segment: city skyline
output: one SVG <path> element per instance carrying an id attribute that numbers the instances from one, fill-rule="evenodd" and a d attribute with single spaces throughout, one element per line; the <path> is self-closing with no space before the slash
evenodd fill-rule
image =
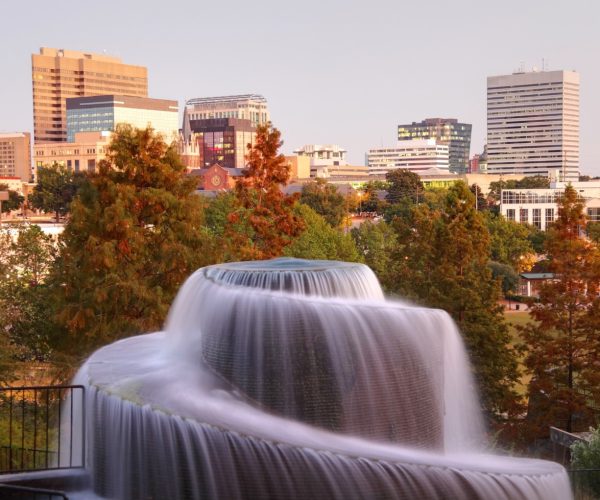
<path id="1" fill-rule="evenodd" d="M 102 53 L 122 58 L 125 63 L 148 67 L 149 95 L 159 99 L 177 99 L 181 110 L 188 98 L 253 93 L 266 96 L 274 125 L 281 130 L 286 154 L 308 143 L 338 144 L 348 151 L 348 162 L 361 165 L 369 148 L 395 145 L 397 125 L 435 116 L 451 117 L 473 125 L 471 155 L 482 151 L 486 135 L 486 77 L 544 65 L 550 70 L 577 70 L 581 79 L 581 174 L 600 175 L 600 152 L 595 143 L 595 118 L 600 112 L 600 71 L 594 63 L 600 40 L 593 23 L 600 13 L 600 5 L 583 0 L 575 1 L 567 11 L 558 1 L 518 3 L 511 0 L 492 13 L 491 7 L 464 0 L 452 6 L 437 1 L 426 9 L 383 2 L 376 5 L 343 4 L 319 5 L 317 17 L 313 14 L 316 3 L 306 2 L 298 9 L 281 12 L 275 3 L 247 4 L 234 2 L 226 19 L 216 22 L 218 6 L 179 1 L 169 9 L 156 2 L 130 2 L 122 5 L 110 0 L 100 9 L 66 0 L 59 11 L 40 3 L 34 17 L 24 6 L 6 5 L 4 14 L 14 20 L 0 35 L 5 72 L 11 76 L 2 81 L 0 132 L 33 132 L 30 57 L 43 46 Z"/>

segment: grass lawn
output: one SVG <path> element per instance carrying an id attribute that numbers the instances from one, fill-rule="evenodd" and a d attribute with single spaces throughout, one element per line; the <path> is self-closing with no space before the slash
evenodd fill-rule
<path id="1" fill-rule="evenodd" d="M 518 326 L 522 326 L 532 321 L 527 311 L 520 311 L 516 312 L 510 311 L 506 311 L 504 315 L 509 328 L 509 333 L 511 337 L 511 344 L 514 345 L 520 342 L 519 334 L 516 328 Z M 525 396 L 530 377 L 529 375 L 522 374 L 521 379 L 516 388 L 518 393 Z M 523 372 L 522 358 L 519 358 L 519 367 Z"/>

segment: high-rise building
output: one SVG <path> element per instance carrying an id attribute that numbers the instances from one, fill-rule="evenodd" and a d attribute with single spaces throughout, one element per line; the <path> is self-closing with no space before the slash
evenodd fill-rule
<path id="1" fill-rule="evenodd" d="M 147 71 L 146 67 L 123 64 L 121 59 L 105 55 L 50 48 L 41 48 L 39 54 L 32 54 L 33 111 L 34 115 L 34 143 L 63 142 L 67 140 L 66 108 L 66 99 L 72 97 L 94 96 L 111 94 L 146 97 L 148 93 Z"/>
<path id="2" fill-rule="evenodd" d="M 100 96 L 69 98 L 66 101 L 67 131 L 67 142 L 74 142 L 75 134 L 81 132 L 113 131 L 118 123 L 127 123 L 138 128 L 145 128 L 150 125 L 157 133 L 162 134 L 168 143 L 178 139 L 179 131 L 178 101 L 119 95 L 104 95 Z"/>
<path id="3" fill-rule="evenodd" d="M 510 75 L 487 77 L 487 126 L 488 172 L 497 174 L 516 173 L 527 175 L 544 175 L 556 180 L 569 181 L 579 180 L 579 75 L 571 71 L 534 71 L 525 73 L 521 72 Z"/>
<path id="4" fill-rule="evenodd" d="M 445 118 L 429 118 L 419 122 L 414 122 L 404 125 L 398 125 L 398 141 L 406 141 L 418 139 L 435 139 L 438 144 L 448 145 L 449 149 L 449 171 L 455 173 L 462 174 L 467 172 L 469 165 L 470 145 L 472 128 L 472 124 L 459 123 L 457 119 Z"/>
<path id="5" fill-rule="evenodd" d="M 228 119 L 249 120 L 254 127 L 268 123 L 270 118 L 266 99 L 263 96 L 255 94 L 199 98 L 190 99 L 186 103 L 184 111 L 183 130 L 184 137 L 188 139 L 192 131 L 189 124 L 190 121 L 197 121 L 211 119 Z"/>
<path id="6" fill-rule="evenodd" d="M 417 139 L 409 141 L 399 141 L 396 147 L 378 148 L 370 149 L 367 155 L 367 161 L 370 175 L 376 175 L 385 174 L 392 170 L 401 168 L 409 170 L 419 174 L 424 172 L 429 169 L 434 168 L 440 171 L 449 172 L 449 146 L 437 143 L 435 139 Z"/>
<path id="7" fill-rule="evenodd" d="M 30 134 L 26 132 L 21 133 L 0 133 L 0 177 L 18 177 L 24 182 L 29 182 L 31 177 L 31 147 Z"/>

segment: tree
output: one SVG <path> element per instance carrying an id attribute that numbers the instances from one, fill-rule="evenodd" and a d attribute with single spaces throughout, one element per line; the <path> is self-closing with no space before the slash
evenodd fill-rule
<path id="1" fill-rule="evenodd" d="M 476 184 L 472 184 L 470 187 L 471 194 L 472 192 L 476 199 L 476 209 L 479 211 L 484 211 L 489 209 L 489 203 L 487 198 L 482 191 L 481 187 Z"/>
<path id="2" fill-rule="evenodd" d="M 518 180 L 511 179 L 507 181 L 502 180 L 496 181 L 490 183 L 490 191 L 489 195 L 492 202 L 500 202 L 500 192 L 504 189 L 547 189 L 550 185 L 549 177 L 538 175 L 534 176 L 526 176 Z"/>
<path id="3" fill-rule="evenodd" d="M 534 321 L 520 329 L 526 351 L 525 365 L 532 378 L 529 387 L 529 419 L 532 437 L 547 436 L 549 425 L 562 427 L 570 432 L 586 428 L 594 420 L 590 402 L 600 394 L 600 374 L 598 368 L 600 349 L 600 253 L 597 245 L 583 237 L 586 221 L 583 202 L 574 188 L 568 185 L 558 204 L 558 218 L 547 232 L 545 243 L 548 271 L 554 274 L 554 279 L 546 282 L 540 286 L 538 301 L 531 305 L 530 314 Z"/>
<path id="4" fill-rule="evenodd" d="M 433 208 L 423 204 L 414 207 L 410 219 L 396 218 L 392 224 L 396 231 L 399 244 L 394 254 L 396 265 L 396 291 L 428 306 L 444 309 L 453 317 L 461 331 L 473 365 L 484 407 L 493 419 L 500 421 L 518 411 L 517 398 L 514 388 L 518 375 L 516 354 L 510 347 L 510 337 L 499 305 L 500 291 L 497 280 L 493 278 L 488 264 L 490 257 L 490 240 L 483 216 L 475 210 L 473 196 L 466 184 L 458 182 L 447 190 L 443 207 Z"/>
<path id="5" fill-rule="evenodd" d="M 349 234 L 344 234 L 340 229 L 332 227 L 324 218 L 307 205 L 297 204 L 296 212 L 306 225 L 305 231 L 283 250 L 283 255 L 297 258 L 327 260 L 339 260 L 351 262 L 360 262 L 361 258 L 353 241 Z"/>
<path id="6" fill-rule="evenodd" d="M 365 212 L 380 213 L 383 211 L 384 205 L 379 198 L 379 192 L 387 188 L 377 181 L 368 181 L 363 188 L 359 203 L 359 212 Z"/>
<path id="7" fill-rule="evenodd" d="M 502 291 L 505 297 L 516 291 L 519 280 L 519 276 L 513 267 L 509 265 L 494 261 L 490 261 L 488 264 L 492 273 L 493 278 L 500 281 Z"/>
<path id="8" fill-rule="evenodd" d="M 307 205 L 324 218 L 331 227 L 339 227 L 348 215 L 348 211 L 345 197 L 339 193 L 337 187 L 323 179 L 318 179 L 303 185 L 299 201 L 303 204 Z"/>
<path id="9" fill-rule="evenodd" d="M 47 360 L 50 354 L 49 340 L 54 333 L 55 326 L 48 314 L 50 295 L 46 281 L 56 256 L 56 247 L 51 237 L 43 233 L 39 226 L 19 224 L 3 227 L 0 233 L 0 298 L 0 330 L 5 336 L 5 340 L 10 343 L 14 359 L 30 361 L 35 360 L 39 361 Z"/>
<path id="10" fill-rule="evenodd" d="M 386 197 L 386 201 L 390 203 L 397 203 L 404 199 L 410 200 L 414 203 L 418 203 L 420 196 L 422 196 L 424 189 L 420 177 L 415 173 L 407 169 L 399 168 L 390 171 L 386 173 L 386 179 L 388 186 Z"/>
<path id="11" fill-rule="evenodd" d="M 305 226 L 301 218 L 296 215 L 293 208 L 297 197 L 284 195 L 282 188 L 289 180 L 289 165 L 282 154 L 277 153 L 281 145 L 280 132 L 269 124 L 258 126 L 254 145 L 248 147 L 247 166 L 243 176 L 237 180 L 235 189 L 236 201 L 235 210 L 229 214 L 225 234 L 228 244 L 229 260 L 259 260 L 282 256 L 284 248 L 303 232 Z"/>
<path id="12" fill-rule="evenodd" d="M 206 253 L 208 234 L 203 225 L 202 201 L 195 193 L 195 181 L 185 176 L 185 169 L 173 145 L 169 146 L 150 128 L 139 130 L 127 125 L 119 125 L 108 147 L 106 159 L 99 162 L 98 174 L 91 174 L 71 206 L 71 214 L 61 239 L 60 254 L 53 277 L 55 288 L 57 317 L 67 334 L 57 339 L 57 345 L 63 352 L 85 355 L 92 349 L 119 338 L 160 328 L 173 298 L 185 278 L 198 267 L 212 263 Z"/>
<path id="13" fill-rule="evenodd" d="M 600 467 L 600 426 L 595 429 L 590 429 L 592 433 L 589 441 L 576 441 L 571 447 L 571 469 L 575 471 L 582 471 L 573 475 L 572 478 L 577 484 L 582 486 L 589 491 L 590 498 L 598 498 L 600 495 L 600 478 L 596 472 Z"/>
<path id="14" fill-rule="evenodd" d="M 393 258 L 393 253 L 398 244 L 397 236 L 393 229 L 385 222 L 381 221 L 375 224 L 368 219 L 358 227 L 351 229 L 351 235 L 354 240 L 359 253 L 364 261 L 374 272 L 377 276 L 384 290 L 392 292 L 394 289 L 394 274 L 395 262 Z"/>
<path id="15" fill-rule="evenodd" d="M 588 237 L 597 244 L 600 243 L 600 222 L 588 222 L 586 228 Z"/>
<path id="16" fill-rule="evenodd" d="M 514 270 L 519 270 L 520 260 L 525 256 L 534 252 L 534 249 L 529 238 L 532 230 L 527 226 L 508 219 L 499 214 L 493 214 L 488 212 L 485 216 L 485 222 L 490 235 L 490 240 L 491 260 L 500 263 L 512 266 Z"/>
<path id="17" fill-rule="evenodd" d="M 69 210 L 70 205 L 76 194 L 78 189 L 85 180 L 84 174 L 75 174 L 71 169 L 59 164 L 55 163 L 50 166 L 39 167 L 37 174 L 37 183 L 32 193 L 29 197 L 29 202 L 32 207 L 47 212 L 54 212 L 57 223 L 62 215 L 63 217 Z"/>
<path id="18" fill-rule="evenodd" d="M 8 213 L 12 211 L 17 210 L 22 207 L 24 201 L 24 197 L 17 192 L 13 190 L 8 189 L 8 185 L 0 183 L 0 191 L 8 191 L 8 200 L 0 201 L 1 209 L 2 213 Z"/>

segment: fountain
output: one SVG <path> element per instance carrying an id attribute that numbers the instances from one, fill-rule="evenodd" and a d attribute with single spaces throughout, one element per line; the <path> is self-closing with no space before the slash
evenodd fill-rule
<path id="1" fill-rule="evenodd" d="M 164 331 L 123 340 L 96 351 L 82 367 L 75 381 L 86 385 L 87 462 L 97 496 L 121 499 L 144 498 L 277 499 L 334 498 L 423 499 L 446 498 L 485 499 L 570 499 L 571 495 L 566 471 L 556 463 L 483 454 L 484 434 L 477 399 L 459 333 L 447 313 L 385 299 L 373 273 L 366 266 L 339 262 L 278 259 L 271 261 L 223 264 L 200 269 L 185 282 L 171 309 Z"/>

